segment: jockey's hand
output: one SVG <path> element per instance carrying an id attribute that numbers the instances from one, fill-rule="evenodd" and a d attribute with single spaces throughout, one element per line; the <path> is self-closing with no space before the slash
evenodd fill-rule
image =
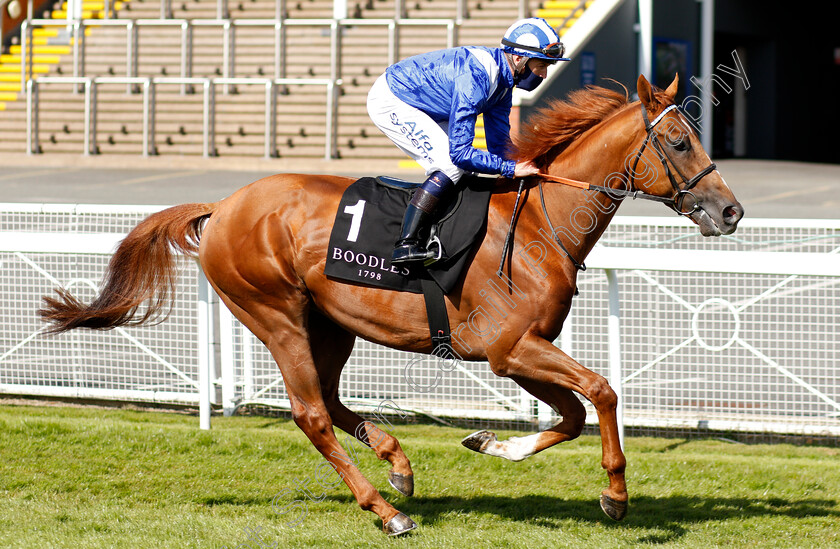
<path id="1" fill-rule="evenodd" d="M 532 161 L 516 162 L 514 176 L 516 178 L 521 178 L 529 176 L 539 174 L 539 169 L 534 165 Z"/>

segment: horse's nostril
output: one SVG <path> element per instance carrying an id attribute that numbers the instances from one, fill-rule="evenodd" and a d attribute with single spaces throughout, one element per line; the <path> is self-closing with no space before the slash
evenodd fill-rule
<path id="1" fill-rule="evenodd" d="M 744 212 L 743 208 L 739 205 L 731 205 L 724 208 L 722 213 L 725 221 L 730 224 L 737 223 L 742 217 Z"/>

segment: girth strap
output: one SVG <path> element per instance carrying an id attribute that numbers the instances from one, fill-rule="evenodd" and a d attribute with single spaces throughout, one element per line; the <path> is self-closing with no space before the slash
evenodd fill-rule
<path id="1" fill-rule="evenodd" d="M 433 346 L 433 352 L 438 349 L 442 345 L 451 346 L 451 335 L 449 321 L 445 303 L 444 294 L 439 285 L 427 275 L 421 278 L 420 280 L 424 298 L 430 333 L 431 339 Z"/>

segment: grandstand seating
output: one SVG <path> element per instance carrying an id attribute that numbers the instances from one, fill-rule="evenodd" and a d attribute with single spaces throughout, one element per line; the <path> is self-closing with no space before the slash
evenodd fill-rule
<path id="1" fill-rule="evenodd" d="M 219 155 L 262 156 L 265 150 L 265 84 L 259 79 L 276 78 L 274 21 L 277 5 L 274 0 L 241 0 L 229 2 L 229 20 L 217 20 L 218 0 L 183 0 L 171 2 L 171 25 L 162 25 L 160 0 L 122 0 L 113 4 L 118 19 L 109 26 L 96 26 L 103 13 L 102 0 L 83 2 L 84 17 L 91 19 L 85 33 L 83 75 L 87 77 L 127 77 L 129 35 L 125 25 L 129 20 L 156 20 L 155 24 L 137 24 L 136 77 L 180 77 L 183 71 L 182 26 L 177 20 L 188 21 L 192 37 L 191 76 L 250 78 L 256 83 L 215 86 L 215 150 Z M 389 38 L 387 25 L 369 25 L 376 19 L 395 19 L 395 0 L 353 0 L 348 5 L 350 20 L 341 25 L 340 85 L 338 89 L 335 155 L 344 158 L 401 159 L 405 157 L 370 122 L 364 105 L 368 88 L 389 63 Z M 285 53 L 285 78 L 330 79 L 332 0 L 286 0 Z M 325 156 L 327 119 L 326 86 L 282 85 L 277 95 L 276 154 L 281 157 L 316 158 Z M 154 146 L 158 154 L 201 155 L 203 150 L 205 96 L 198 85 L 158 82 L 155 86 Z M 96 87 L 96 152 L 138 154 L 143 150 L 143 96 L 136 85 L 100 82 Z M 84 131 L 84 96 L 73 83 L 48 83 L 39 85 L 39 141 L 42 152 L 82 153 Z M 0 60 L 0 102 L 6 105 L 0 116 L 0 152 L 22 152 L 26 133 L 26 100 L 20 88 L 20 46 L 14 46 Z M 468 0 L 466 16 L 457 28 L 457 43 L 496 46 L 502 33 L 519 14 L 519 0 Z M 73 76 L 72 33 L 63 25 L 33 29 L 34 76 Z M 439 23 L 430 25 L 399 26 L 398 57 L 447 46 L 447 27 Z M 456 0 L 410 0 L 404 7 L 408 19 L 454 19 L 457 15 Z M 548 1 L 540 9 L 533 0 L 529 10 L 561 22 L 579 2 Z M 65 3 L 58 3 L 52 12 L 53 19 L 66 18 Z M 235 54 L 225 63 L 225 40 L 231 38 Z M 479 126 L 477 144 L 483 136 Z M 260 19 L 263 25 L 249 25 Z"/>

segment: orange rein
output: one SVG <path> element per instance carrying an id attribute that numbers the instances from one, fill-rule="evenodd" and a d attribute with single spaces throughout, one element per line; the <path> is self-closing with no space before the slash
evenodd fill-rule
<path id="1" fill-rule="evenodd" d="M 680 211 L 676 204 L 676 197 L 680 194 L 688 191 L 680 191 L 672 197 L 662 197 L 657 195 L 653 195 L 642 191 L 636 191 L 610 188 L 563 177 L 550 175 L 543 173 L 538 173 L 535 177 L 562 184 L 583 190 L 591 190 L 607 194 L 611 199 L 622 199 L 628 197 L 635 199 L 642 199 L 654 201 L 666 204 L 681 215 L 687 215 L 693 212 L 684 213 Z M 695 210 L 697 202 L 695 198 Z"/>
<path id="2" fill-rule="evenodd" d="M 551 181 L 574 187 L 585 190 L 590 190 L 592 184 L 559 176 L 555 176 L 543 173 L 539 173 L 535 176 Z"/>

